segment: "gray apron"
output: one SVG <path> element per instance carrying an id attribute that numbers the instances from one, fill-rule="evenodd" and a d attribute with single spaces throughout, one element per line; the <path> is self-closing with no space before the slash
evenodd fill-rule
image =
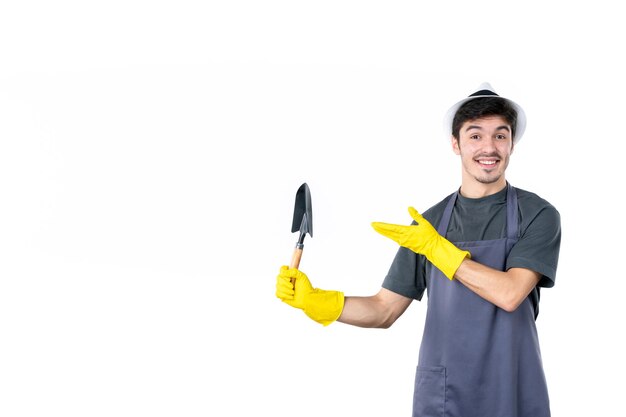
<path id="1" fill-rule="evenodd" d="M 511 314 L 480 297 L 456 280 L 450 281 L 435 267 L 427 281 L 428 307 L 415 381 L 413 417 L 550 417 L 548 393 L 543 370 L 535 322 L 535 310 L 530 296 Z M 507 195 L 507 236 L 501 239 L 469 242 L 454 242 L 457 247 L 470 251 L 474 261 L 504 271 L 508 254 L 518 239 L 518 217 L 517 192 L 508 184 Z M 437 230 L 445 237 L 457 196 L 456 192 L 450 199 Z"/>

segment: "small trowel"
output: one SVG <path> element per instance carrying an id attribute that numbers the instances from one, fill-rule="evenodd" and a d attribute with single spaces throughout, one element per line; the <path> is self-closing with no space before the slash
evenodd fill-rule
<path id="1" fill-rule="evenodd" d="M 291 233 L 298 231 L 300 232 L 292 257 L 290 265 L 291 268 L 298 268 L 301 260 L 304 244 L 303 244 L 305 236 L 307 233 L 313 238 L 312 219 L 312 211 L 311 196 L 308 184 L 304 183 L 298 188 L 296 195 Z"/>

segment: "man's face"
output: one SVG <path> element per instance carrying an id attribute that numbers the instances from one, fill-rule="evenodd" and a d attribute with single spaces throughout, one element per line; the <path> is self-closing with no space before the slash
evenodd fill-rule
<path id="1" fill-rule="evenodd" d="M 513 150 L 513 144 L 511 132 L 511 127 L 502 116 L 488 116 L 483 118 L 467 121 L 461 126 L 459 133 L 459 141 L 452 137 L 452 144 L 454 152 L 461 156 L 464 184 L 468 181 L 476 185 L 480 184 L 489 185 L 493 184 L 499 186 L 505 183 L 504 174 L 508 165 L 510 156 Z"/>

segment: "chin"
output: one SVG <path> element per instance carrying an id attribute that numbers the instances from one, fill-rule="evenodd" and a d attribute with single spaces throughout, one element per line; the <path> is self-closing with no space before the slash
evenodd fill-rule
<path id="1" fill-rule="evenodd" d="M 480 177 L 475 177 L 476 181 L 477 181 L 482 184 L 492 184 L 496 183 L 500 181 L 502 177 L 502 175 L 496 175 L 498 176 Z"/>

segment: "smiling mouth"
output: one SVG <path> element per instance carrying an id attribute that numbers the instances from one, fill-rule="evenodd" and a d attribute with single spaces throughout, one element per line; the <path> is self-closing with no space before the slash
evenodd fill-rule
<path id="1" fill-rule="evenodd" d="M 490 170 L 491 169 L 495 168 L 500 162 L 500 160 L 492 159 L 476 159 L 475 161 L 484 169 Z"/>

